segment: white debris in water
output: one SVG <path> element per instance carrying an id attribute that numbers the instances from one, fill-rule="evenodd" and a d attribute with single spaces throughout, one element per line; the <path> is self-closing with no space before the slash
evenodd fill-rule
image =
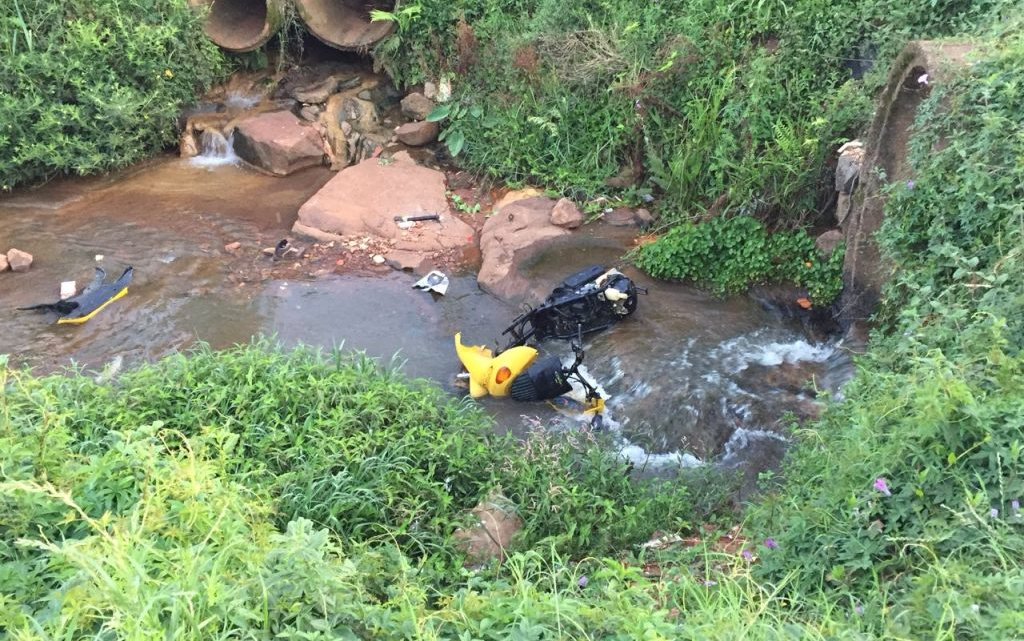
<path id="1" fill-rule="evenodd" d="M 66 281 L 60 283 L 60 300 L 64 300 L 73 296 L 76 294 L 77 288 L 76 281 Z"/>

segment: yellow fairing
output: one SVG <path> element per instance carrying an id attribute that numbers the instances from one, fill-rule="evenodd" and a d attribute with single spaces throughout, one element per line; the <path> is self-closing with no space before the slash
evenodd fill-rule
<path id="1" fill-rule="evenodd" d="M 469 373 L 470 383 L 470 393 L 473 398 L 479 398 L 489 394 L 493 396 L 507 396 L 513 380 L 527 369 L 537 359 L 537 351 L 531 347 L 520 346 L 509 349 L 495 357 L 490 349 L 483 346 L 466 346 L 461 343 L 461 333 L 456 333 L 455 338 L 455 346 L 458 357 Z"/>
<path id="2" fill-rule="evenodd" d="M 124 288 L 111 298 L 99 306 L 94 310 L 88 314 L 80 317 L 72 318 L 61 318 L 57 320 L 57 324 L 83 324 L 92 318 L 112 302 L 124 297 L 127 293 L 128 289 Z"/>

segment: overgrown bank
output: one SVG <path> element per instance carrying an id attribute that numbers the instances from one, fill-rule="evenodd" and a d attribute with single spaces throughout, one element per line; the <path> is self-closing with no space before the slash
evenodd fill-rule
<path id="1" fill-rule="evenodd" d="M 554 0 L 424 0 L 403 4 L 396 16 L 398 34 L 378 46 L 374 58 L 401 83 L 414 83 L 451 74 L 459 108 L 444 124 L 461 148 L 464 164 L 505 181 L 527 181 L 555 188 L 579 200 L 614 194 L 631 199 L 652 191 L 658 196 L 662 216 L 669 222 L 691 219 L 715 202 L 715 209 L 760 216 L 774 227 L 812 222 L 825 208 L 832 189 L 820 191 L 831 151 L 868 124 L 872 93 L 882 83 L 893 58 L 908 40 L 977 32 L 1016 8 L 1010 1 L 950 2 L 872 0 L 739 2 L 696 0 L 565 2 Z"/>
<path id="2" fill-rule="evenodd" d="M 202 33 L 202 16 L 188 9 L 186 0 L 145 0 L 129 2 L 114 0 L 4 0 L 0 7 L 0 193 L 64 174 L 86 175 L 126 167 L 176 142 L 175 122 L 183 106 L 193 103 L 198 94 L 223 77 L 228 64 L 221 52 Z"/>

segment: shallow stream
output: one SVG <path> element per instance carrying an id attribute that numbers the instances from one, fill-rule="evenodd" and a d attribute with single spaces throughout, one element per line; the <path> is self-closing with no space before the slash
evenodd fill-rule
<path id="1" fill-rule="evenodd" d="M 315 168 L 282 178 L 254 173 L 223 158 L 192 161 L 165 157 L 112 178 L 61 182 L 0 199 L 0 252 L 14 246 L 36 256 L 30 272 L 0 274 L 0 352 L 43 373 L 75 363 L 94 371 L 115 360 L 129 365 L 179 351 L 200 340 L 221 349 L 266 333 L 289 345 L 343 346 L 389 361 L 396 355 L 408 375 L 432 379 L 453 394 L 465 393 L 455 384 L 458 367 L 451 336 L 461 330 L 467 342 L 493 345 L 518 311 L 479 290 L 473 274 L 455 274 L 445 297 L 410 288 L 416 277 L 404 272 L 276 280 L 261 249 L 287 235 L 300 205 L 334 174 Z M 809 337 L 802 328 L 747 297 L 718 300 L 688 286 L 656 282 L 626 267 L 624 271 L 649 290 L 633 316 L 611 329 L 586 337 L 586 369 L 610 396 L 609 424 L 623 451 L 639 466 L 651 469 L 713 463 L 754 473 L 777 463 L 785 449 L 785 414 L 814 415 L 816 390 L 837 391 L 853 370 L 844 349 L 833 340 Z M 631 239 L 622 229 L 593 224 L 529 266 L 537 302 L 562 278 L 593 263 L 616 265 Z M 57 299 L 61 281 L 88 283 L 97 264 L 116 277 L 127 264 L 136 269 L 129 295 L 82 326 L 56 325 L 51 317 L 14 308 Z M 547 406 L 485 400 L 499 430 L 521 433 L 531 426 L 548 425 L 559 416 Z M 544 348 L 568 357 L 569 345 L 556 342 Z M 234 241 L 242 244 L 235 254 L 223 248 Z"/>

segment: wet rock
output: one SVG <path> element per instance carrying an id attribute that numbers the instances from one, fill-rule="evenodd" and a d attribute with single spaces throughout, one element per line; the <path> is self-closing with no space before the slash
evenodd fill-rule
<path id="1" fill-rule="evenodd" d="M 224 247 L 225 252 L 230 253 L 228 254 L 233 254 L 239 251 L 241 247 L 241 243 L 237 241 L 226 244 Z"/>
<path id="2" fill-rule="evenodd" d="M 313 122 L 317 120 L 322 110 L 319 106 L 313 105 L 306 105 L 299 111 L 299 116 L 306 121 Z"/>
<path id="3" fill-rule="evenodd" d="M 9 267 L 9 263 L 5 254 L 0 254 L 0 272 L 8 271 Z"/>
<path id="4" fill-rule="evenodd" d="M 291 97 L 300 103 L 313 104 L 326 102 L 330 96 L 337 90 L 340 81 L 341 80 L 333 75 L 318 82 L 305 86 L 292 89 L 290 93 Z"/>
<path id="5" fill-rule="evenodd" d="M 373 95 L 371 91 L 364 89 L 357 94 L 357 98 L 368 101 L 373 101 Z"/>
<path id="6" fill-rule="evenodd" d="M 238 157 L 254 166 L 277 175 L 286 175 L 303 168 L 322 164 L 324 156 L 323 140 L 313 127 L 302 123 L 295 115 L 287 111 L 277 111 L 258 115 L 240 122 L 235 129 L 234 147 Z"/>
<path id="7" fill-rule="evenodd" d="M 837 224 L 842 224 L 846 219 L 852 208 L 852 198 L 850 194 L 838 193 L 837 202 L 835 215 Z"/>
<path id="8" fill-rule="evenodd" d="M 864 156 L 863 144 L 859 141 L 852 141 L 843 145 L 839 150 L 839 157 L 836 170 L 835 187 L 837 191 L 843 194 L 850 194 L 855 190 L 859 177 Z"/>
<path id="9" fill-rule="evenodd" d="M 371 132 L 379 127 L 379 115 L 375 104 L 369 101 L 350 96 L 344 96 L 340 94 L 341 98 L 338 114 L 339 120 L 351 122 L 355 129 L 364 133 Z"/>
<path id="10" fill-rule="evenodd" d="M 476 523 L 472 527 L 458 529 L 454 535 L 457 545 L 467 556 L 466 563 L 470 566 L 485 564 L 493 560 L 501 560 L 505 558 L 506 552 L 512 544 L 515 536 L 522 528 L 522 522 L 516 513 L 516 506 L 499 491 L 495 491 L 472 510 L 471 514 Z"/>
<path id="11" fill-rule="evenodd" d="M 816 238 L 815 245 L 818 251 L 825 257 L 830 257 L 844 237 L 843 233 L 837 229 L 833 229 L 823 233 Z"/>
<path id="12" fill-rule="evenodd" d="M 422 94 L 414 92 L 406 96 L 401 102 L 401 110 L 404 115 L 413 120 L 425 120 L 435 107 L 434 102 Z"/>
<path id="13" fill-rule="evenodd" d="M 551 224 L 570 229 L 574 229 L 580 227 L 584 221 L 584 216 L 574 202 L 567 198 L 562 198 L 555 203 L 550 215 L 550 220 Z"/>
<path id="14" fill-rule="evenodd" d="M 411 271 L 415 273 L 424 273 L 428 269 L 430 262 L 429 258 L 421 253 L 407 250 L 400 250 L 396 249 L 387 253 L 386 257 L 388 264 L 398 271 Z"/>
<path id="15" fill-rule="evenodd" d="M 382 162 L 376 158 L 371 158 L 343 170 L 299 208 L 296 231 L 306 233 L 304 228 L 312 228 L 335 235 L 350 236 L 370 235 L 396 241 L 395 248 L 427 252 L 466 246 L 473 239 L 473 229 L 449 212 L 444 173 L 407 162 Z M 408 231 L 399 230 L 394 217 L 438 212 L 440 220 L 420 225 Z"/>
<path id="16" fill-rule="evenodd" d="M 609 225 L 622 227 L 633 226 L 637 226 L 641 225 L 641 217 L 639 217 L 637 211 L 629 208 L 620 207 L 604 214 L 603 219 Z M 650 214 L 647 212 L 647 218 L 650 218 Z"/>
<path id="17" fill-rule="evenodd" d="M 645 208 L 637 208 L 634 213 L 637 223 L 641 227 L 647 227 L 653 224 L 655 219 L 652 213 Z"/>
<path id="18" fill-rule="evenodd" d="M 422 146 L 435 141 L 439 134 L 439 125 L 435 122 L 420 121 L 407 123 L 396 128 L 395 131 L 398 140 L 404 144 L 411 146 Z"/>
<path id="19" fill-rule="evenodd" d="M 11 270 L 15 272 L 25 272 L 29 270 L 33 261 L 33 256 L 26 252 L 13 248 L 6 253 L 6 260 Z"/>
<path id="20" fill-rule="evenodd" d="M 518 299 L 529 293 L 531 288 L 528 279 L 519 273 L 519 266 L 537 255 L 554 240 L 571 232 L 550 222 L 555 201 L 545 197 L 535 197 L 516 201 L 501 207 L 500 212 L 487 219 L 481 233 L 480 245 L 482 256 L 482 263 L 478 277 L 478 283 L 483 290 L 506 300 Z"/>

